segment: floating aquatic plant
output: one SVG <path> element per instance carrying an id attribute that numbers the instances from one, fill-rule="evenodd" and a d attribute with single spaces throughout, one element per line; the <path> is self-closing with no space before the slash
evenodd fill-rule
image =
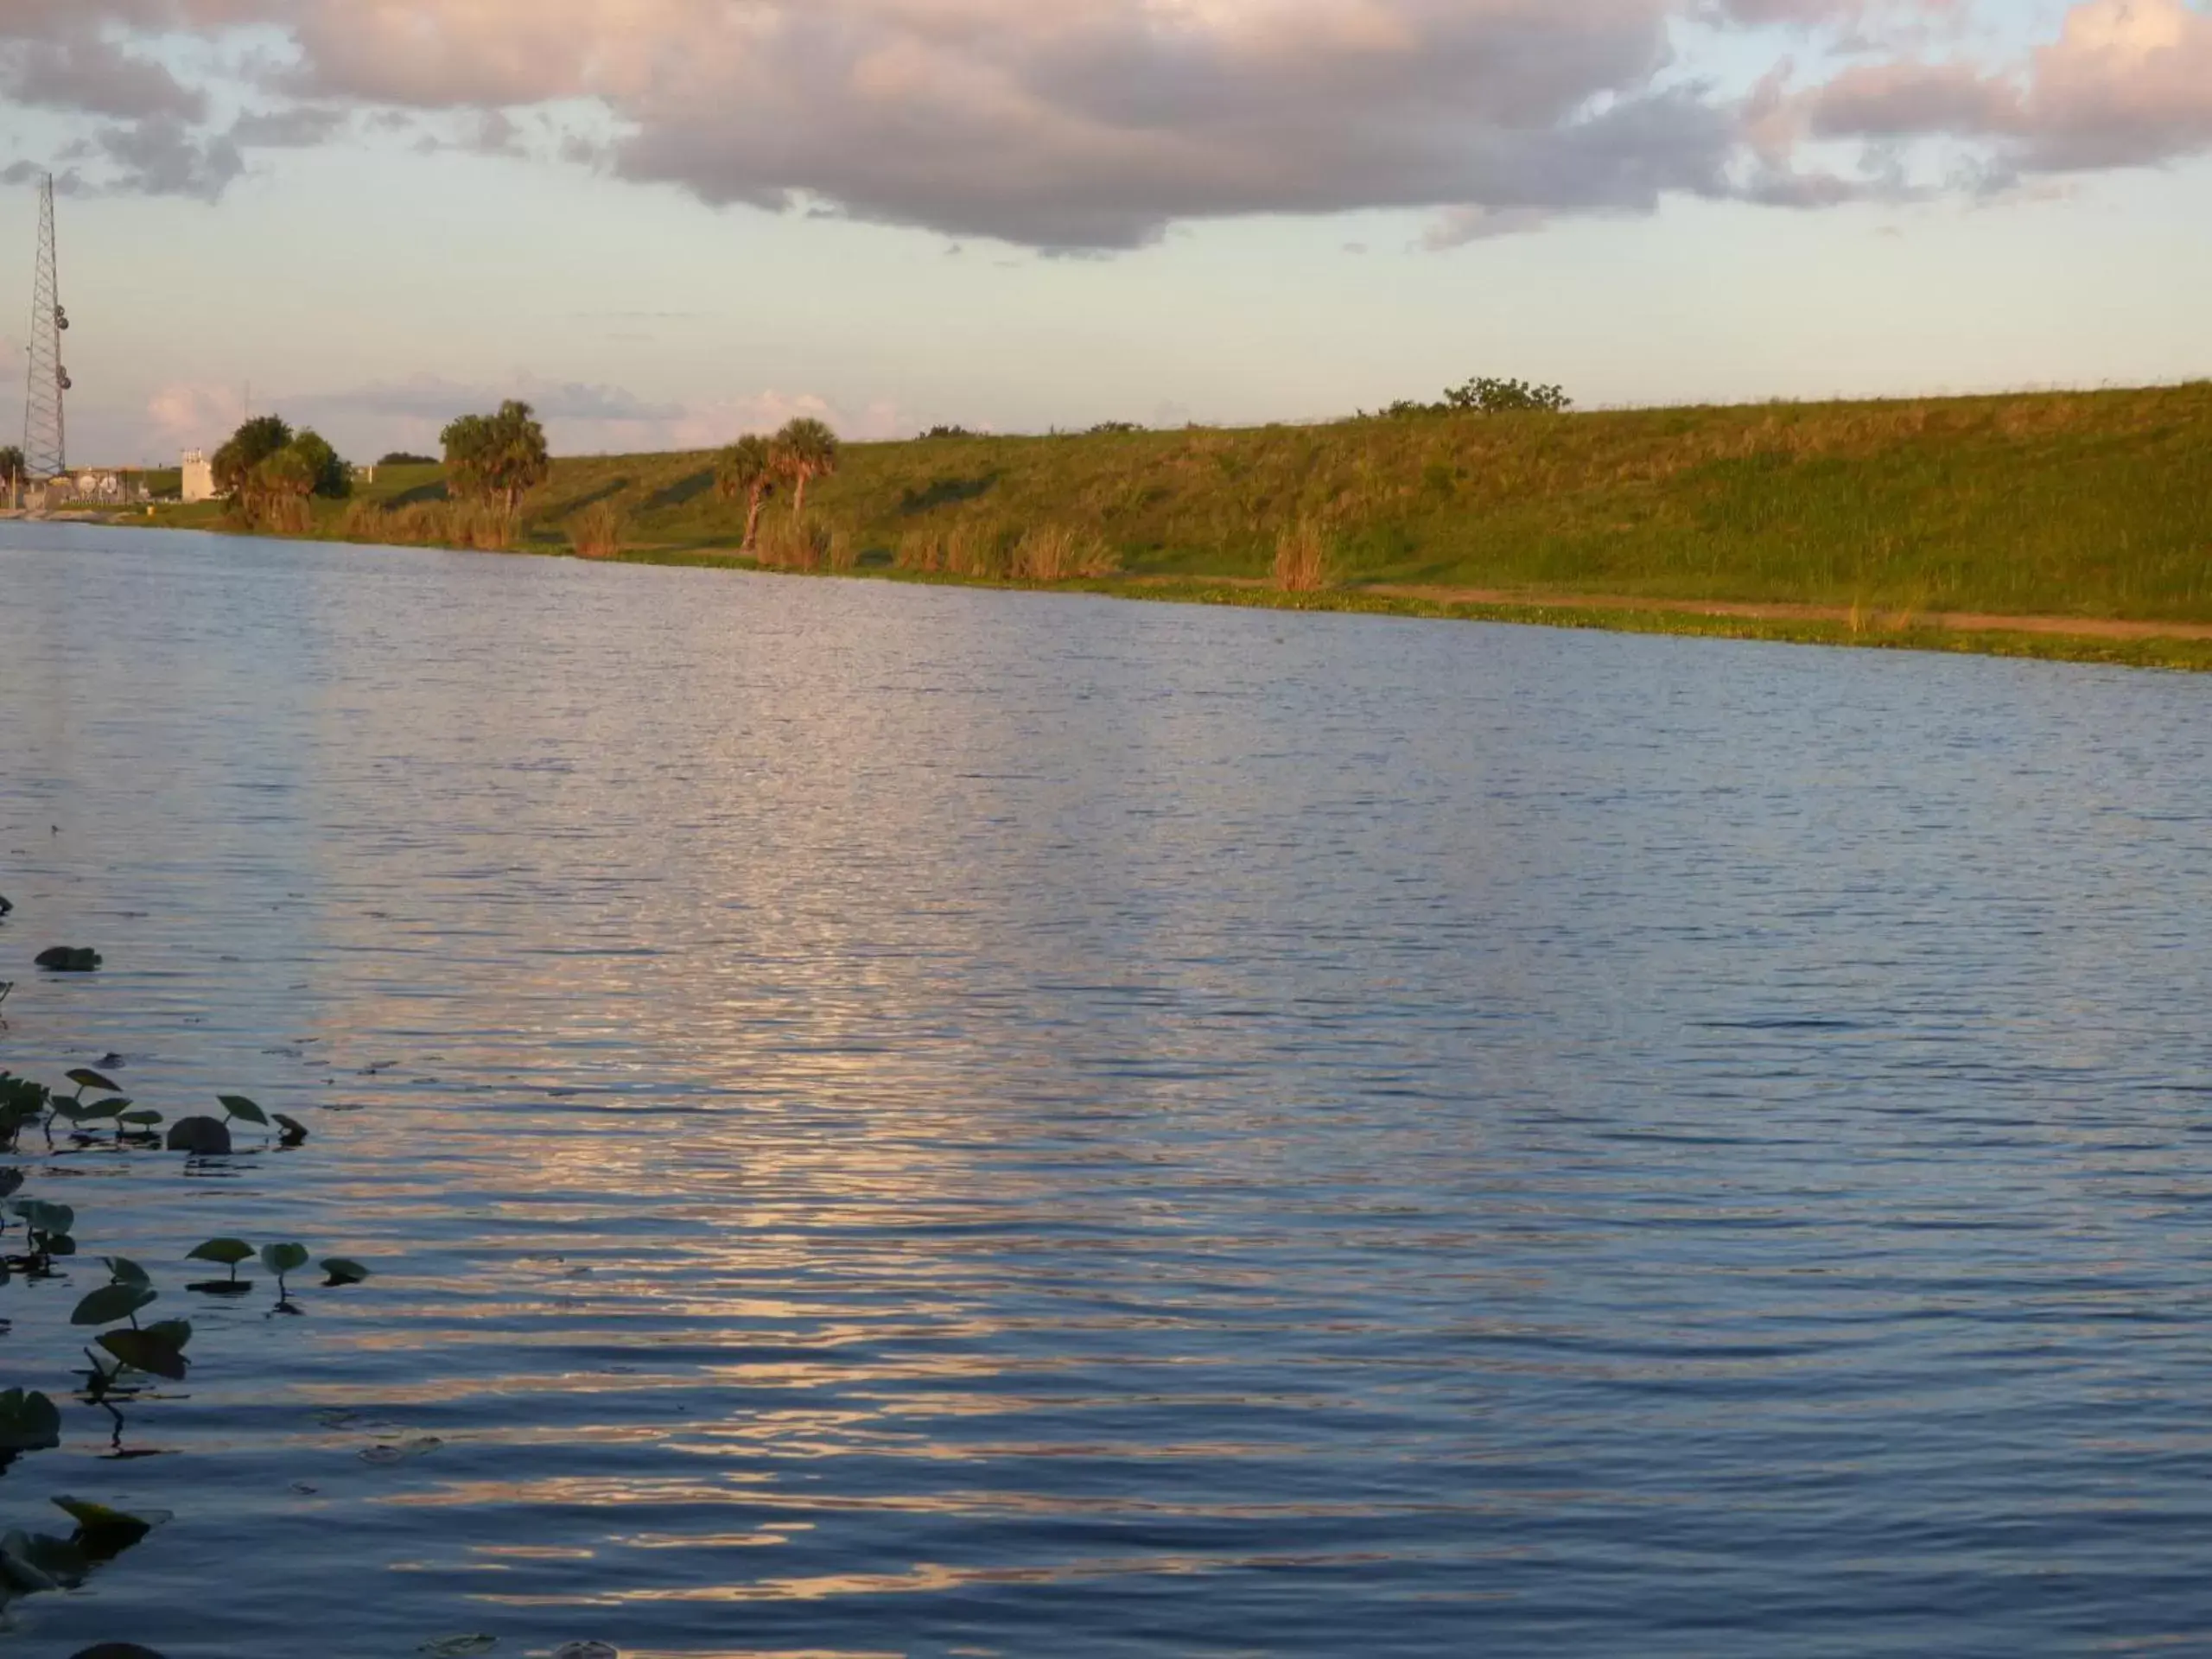
<path id="1" fill-rule="evenodd" d="M 264 1267 L 276 1277 L 278 1288 L 278 1308 L 296 1312 L 290 1301 L 285 1281 L 287 1274 L 305 1266 L 310 1259 L 309 1253 L 304 1246 L 296 1243 L 282 1243 L 264 1245 L 261 1249 L 260 1258 Z"/>
<path id="2" fill-rule="evenodd" d="M 59 1410 L 48 1395 L 17 1387 L 0 1393 L 0 1454 L 43 1449 L 59 1445 L 60 1424 Z"/>
<path id="3" fill-rule="evenodd" d="M 270 1127 L 270 1118 L 262 1107 L 246 1096 L 232 1095 L 218 1096 L 219 1103 L 224 1106 L 227 1119 L 252 1124 L 265 1129 Z"/>
<path id="4" fill-rule="evenodd" d="M 196 1282 L 188 1287 L 198 1293 L 218 1294 L 238 1294 L 251 1287 L 251 1281 L 240 1281 L 238 1276 L 238 1266 L 255 1257 L 255 1247 L 243 1240 L 226 1237 L 208 1240 L 188 1253 L 188 1259 L 209 1262 L 229 1268 L 228 1280 Z"/>

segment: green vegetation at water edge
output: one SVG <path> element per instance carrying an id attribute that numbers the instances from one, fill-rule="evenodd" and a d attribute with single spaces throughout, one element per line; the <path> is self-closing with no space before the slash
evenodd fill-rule
<path id="1" fill-rule="evenodd" d="M 1327 586 L 1354 594 L 1398 585 L 1637 601 L 1796 603 L 1911 614 L 1947 610 L 2212 624 L 2212 384 L 2166 388 L 1913 401 L 1572 413 L 1443 409 L 1320 426 L 1007 437 L 961 435 L 846 447 L 836 473 L 816 479 L 807 503 L 824 543 L 846 543 L 857 566 L 1018 579 L 1022 538 L 1056 535 L 1082 550 L 1066 574 L 1270 582 L 1285 538 L 1311 529 L 1326 541 Z M 734 554 L 744 540 L 747 497 L 718 490 L 715 455 L 694 454 L 560 459 L 502 532 L 521 551 L 570 551 L 583 516 L 597 508 L 631 556 Z M 456 535 L 442 467 L 389 467 L 351 503 L 316 502 L 313 534 L 334 537 L 499 545 L 499 535 Z M 170 523 L 215 524 L 217 512 L 203 507 L 165 514 Z M 791 515 L 788 493 L 779 493 L 766 523 Z"/>

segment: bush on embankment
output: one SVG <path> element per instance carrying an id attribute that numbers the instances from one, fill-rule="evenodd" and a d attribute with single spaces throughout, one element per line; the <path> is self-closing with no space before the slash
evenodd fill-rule
<path id="1" fill-rule="evenodd" d="M 1325 425 L 1007 438 L 958 435 L 847 448 L 838 471 L 814 482 L 802 532 L 785 499 L 769 502 L 760 529 L 781 563 L 830 569 L 830 537 L 846 537 L 857 565 L 1003 580 L 1056 580 L 1016 557 L 1025 538 L 1065 539 L 1070 556 L 1044 567 L 1065 573 L 1195 576 L 1269 583 L 1286 545 L 1309 533 L 1323 537 L 1329 582 L 1361 588 L 1395 583 L 1622 598 L 1796 602 L 1898 613 L 1968 610 L 2212 622 L 2212 384 L 2157 389 L 1891 402 L 1561 413 L 1422 412 Z M 735 555 L 747 505 L 718 493 L 712 454 L 563 459 L 522 505 L 517 547 L 566 551 L 577 515 L 608 501 L 624 515 L 632 556 Z M 372 540 L 433 538 L 408 512 L 442 494 L 435 471 L 391 470 L 348 517 L 326 510 L 321 531 Z"/>

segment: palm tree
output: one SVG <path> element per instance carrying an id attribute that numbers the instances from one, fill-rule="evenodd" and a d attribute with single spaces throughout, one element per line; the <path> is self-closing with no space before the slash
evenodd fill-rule
<path id="1" fill-rule="evenodd" d="M 795 486 L 795 516 L 804 514 L 807 486 L 813 479 L 835 474 L 842 449 L 838 439 L 825 423 L 808 416 L 791 421 L 776 437 L 773 447 L 777 473 L 791 480 Z"/>
<path id="2" fill-rule="evenodd" d="M 445 428 L 442 437 L 450 482 L 463 495 L 499 499 L 512 521 L 524 493 L 544 481 L 550 471 L 545 434 L 528 404 L 510 399 L 495 415 L 463 416 Z"/>
<path id="3" fill-rule="evenodd" d="M 780 471 L 777 450 L 766 437 L 750 435 L 723 450 L 716 461 L 717 490 L 724 499 L 734 499 L 742 494 L 747 500 L 747 515 L 742 551 L 752 552 L 756 543 L 759 521 L 766 499 L 771 493 Z"/>

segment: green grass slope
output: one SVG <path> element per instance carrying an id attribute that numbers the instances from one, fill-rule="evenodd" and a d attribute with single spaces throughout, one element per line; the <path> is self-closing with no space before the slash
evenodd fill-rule
<path id="1" fill-rule="evenodd" d="M 1353 593 L 1396 584 L 1649 601 L 1728 601 L 2212 624 L 2212 384 L 2169 388 L 1900 402 L 1679 409 L 1567 415 L 1442 415 L 1317 426 L 1046 437 L 953 439 L 852 446 L 839 474 L 814 486 L 809 507 L 849 537 L 863 566 L 892 564 L 902 545 L 966 524 L 978 531 L 1064 528 L 1106 543 L 1131 577 L 1264 578 L 1281 531 L 1306 519 L 1331 528 L 1338 582 Z M 605 502 L 621 511 L 625 547 L 650 557 L 728 554 L 741 535 L 742 506 L 719 499 L 707 454 L 563 459 L 526 511 L 521 550 L 565 551 L 579 514 Z M 321 506 L 317 534 L 406 539 L 408 511 L 442 499 L 437 468 L 388 469 L 356 504 Z M 169 512 L 173 523 L 213 523 L 208 508 Z"/>

